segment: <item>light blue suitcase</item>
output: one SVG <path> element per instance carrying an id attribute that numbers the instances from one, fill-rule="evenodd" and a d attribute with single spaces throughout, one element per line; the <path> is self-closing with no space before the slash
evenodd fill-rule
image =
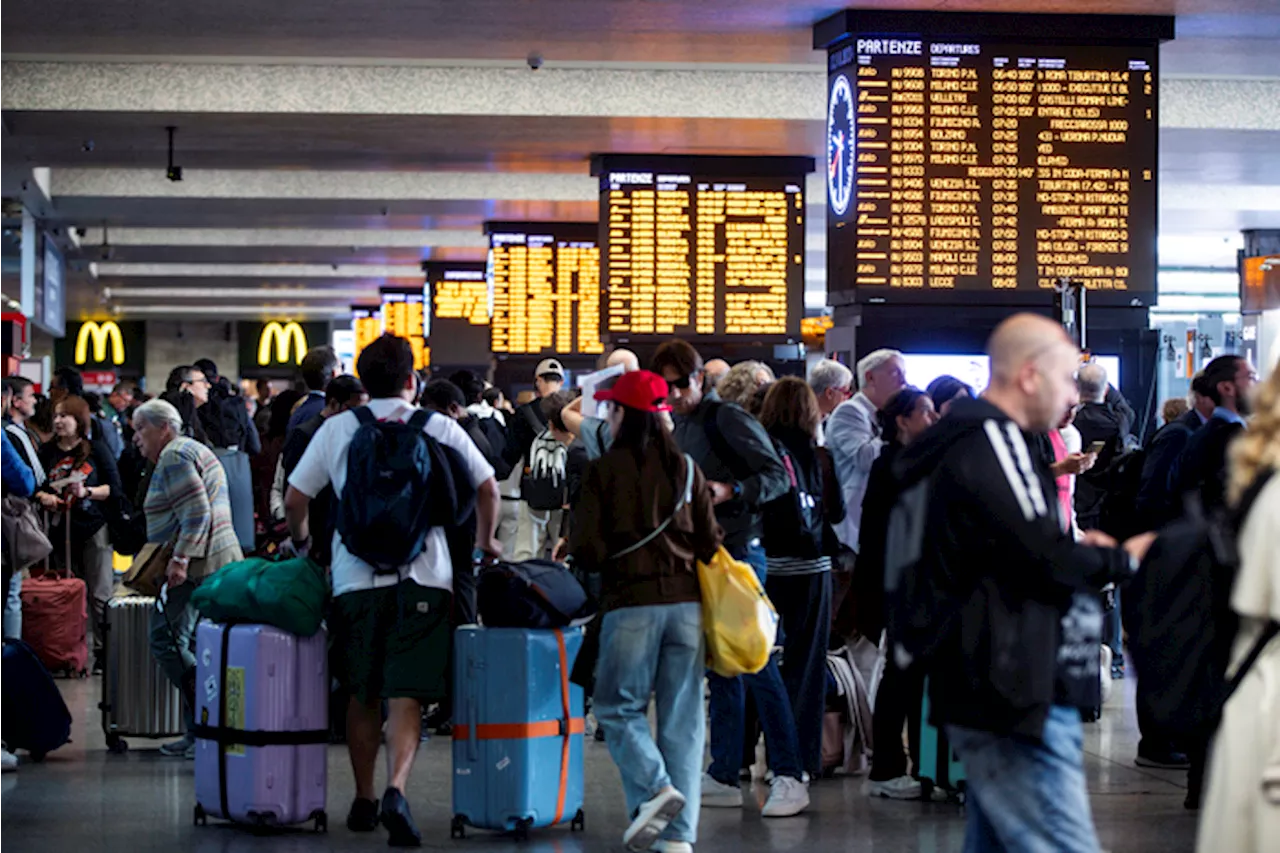
<path id="1" fill-rule="evenodd" d="M 582 688 L 569 682 L 570 671 L 584 639 L 581 627 L 555 630 L 463 626 L 455 632 L 453 730 L 453 817 L 450 837 L 464 838 L 466 826 L 513 832 L 523 839 L 531 828 L 568 823 L 573 831 L 583 828 L 584 766 L 584 698 Z"/>

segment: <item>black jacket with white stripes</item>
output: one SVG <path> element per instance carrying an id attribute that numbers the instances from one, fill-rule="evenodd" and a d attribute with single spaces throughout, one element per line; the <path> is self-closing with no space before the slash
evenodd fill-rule
<path id="1" fill-rule="evenodd" d="M 958 401 L 937 425 L 906 449 L 896 467 L 904 490 L 927 481 L 927 505 L 919 565 L 911 569 L 926 577 L 934 599 L 940 603 L 927 623 L 938 631 L 928 662 L 933 723 L 950 723 L 991 732 L 1039 738 L 1050 706 L 1057 704 L 1088 706 L 1096 701 L 1101 611 L 1080 613 L 1080 601 L 1111 581 L 1128 577 L 1133 569 L 1124 551 L 1078 545 L 1063 529 L 1054 481 L 1043 460 L 1029 448 L 1029 437 L 999 409 L 982 399 Z"/>

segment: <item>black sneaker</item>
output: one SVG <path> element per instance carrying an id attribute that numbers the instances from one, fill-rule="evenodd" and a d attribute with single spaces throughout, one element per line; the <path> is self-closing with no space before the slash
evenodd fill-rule
<path id="1" fill-rule="evenodd" d="M 1135 764 L 1140 767 L 1149 768 L 1177 770 L 1187 770 L 1190 765 L 1189 759 L 1185 754 L 1171 749 L 1159 751 L 1148 750 L 1144 751 L 1140 750 L 1135 760 Z"/>
<path id="2" fill-rule="evenodd" d="M 421 834 L 413 820 L 409 806 L 402 793 L 397 789 L 388 787 L 383 796 L 381 822 L 389 831 L 388 844 L 393 847 L 421 847 Z"/>
<path id="3" fill-rule="evenodd" d="M 373 832 L 379 824 L 379 805 L 377 800 L 356 798 L 353 802 L 346 821 L 347 828 L 353 832 Z"/>

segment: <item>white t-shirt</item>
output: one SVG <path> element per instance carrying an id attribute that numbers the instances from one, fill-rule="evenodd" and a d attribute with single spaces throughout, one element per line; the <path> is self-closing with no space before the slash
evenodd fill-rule
<path id="1" fill-rule="evenodd" d="M 344 546 L 340 535 L 335 530 L 332 551 L 332 582 L 334 595 L 394 585 L 403 577 L 422 585 L 452 591 L 452 564 L 443 528 L 432 528 L 428 533 L 423 552 L 396 575 L 375 575 L 373 567 L 351 554 Z M 360 425 L 354 412 L 348 411 L 329 418 L 316 433 L 289 479 L 290 486 L 313 498 L 331 483 L 339 501 L 345 484 L 349 445 Z M 448 416 L 432 414 L 424 430 L 427 434 L 460 453 L 476 487 L 494 476 L 494 470 L 457 422 Z M 373 399 L 368 405 L 377 420 L 407 421 L 417 409 L 401 398 Z"/>

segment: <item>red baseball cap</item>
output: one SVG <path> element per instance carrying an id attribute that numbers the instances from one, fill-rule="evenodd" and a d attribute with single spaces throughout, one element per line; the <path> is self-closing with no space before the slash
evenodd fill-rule
<path id="1" fill-rule="evenodd" d="M 671 411 L 671 407 L 667 402 L 669 391 L 668 383 L 660 376 L 650 371 L 641 370 L 625 373 L 617 378 L 611 388 L 597 390 L 594 397 L 600 401 L 611 401 L 643 412 L 664 412 Z"/>

